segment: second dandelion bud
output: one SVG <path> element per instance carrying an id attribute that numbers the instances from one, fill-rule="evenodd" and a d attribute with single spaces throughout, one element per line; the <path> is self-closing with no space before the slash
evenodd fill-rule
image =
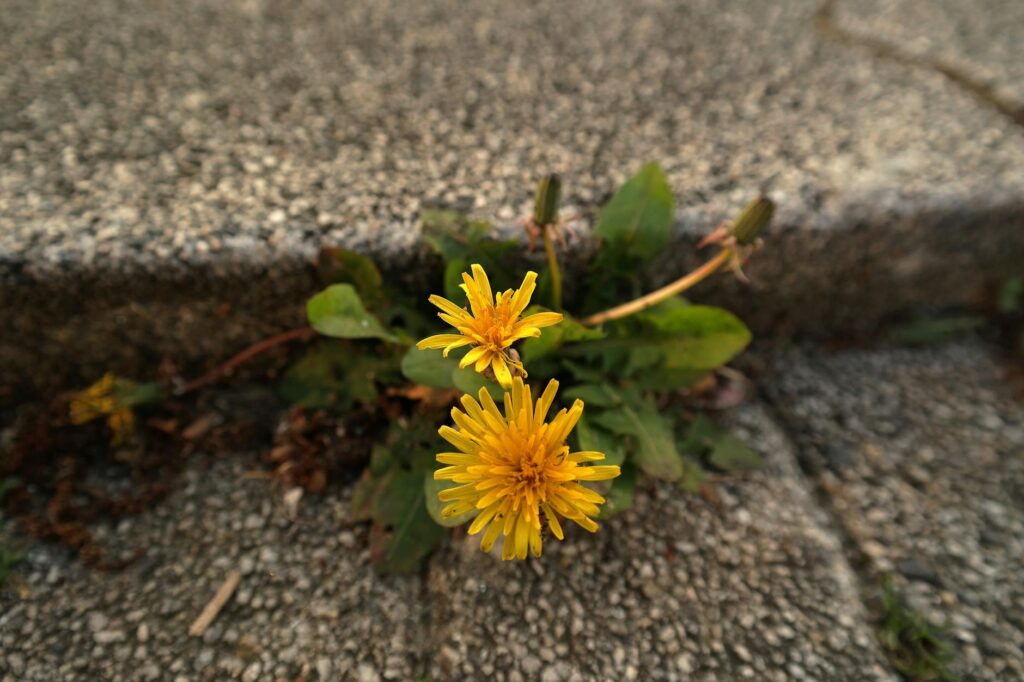
<path id="1" fill-rule="evenodd" d="M 463 272 L 463 284 L 459 286 L 466 294 L 470 307 L 469 311 L 442 296 L 431 295 L 428 300 L 440 309 L 439 317 L 457 330 L 457 334 L 440 334 L 428 337 L 417 344 L 418 349 L 442 349 L 445 356 L 452 350 L 465 346 L 471 347 L 459 363 L 461 367 L 472 366 L 477 373 L 484 373 L 489 369 L 502 387 L 507 389 L 512 386 L 513 375 L 527 376 L 523 366 L 510 352 L 512 344 L 521 339 L 539 336 L 541 328 L 556 324 L 562 320 L 561 313 L 543 312 L 522 317 L 536 287 L 536 272 L 528 272 L 519 288 L 493 294 L 487 275 L 480 265 L 474 263 L 471 267 L 472 276 Z"/>

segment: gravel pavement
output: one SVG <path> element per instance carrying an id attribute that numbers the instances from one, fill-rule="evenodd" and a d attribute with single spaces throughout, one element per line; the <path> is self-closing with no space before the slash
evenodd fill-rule
<path id="1" fill-rule="evenodd" d="M 779 373 L 767 385 L 806 466 L 815 472 L 827 506 L 833 510 L 853 548 L 853 560 L 864 563 L 875 573 L 897 574 L 913 604 L 935 622 L 947 624 L 960 652 L 957 669 L 965 680 L 1024 680 L 1024 583 L 1020 580 L 1024 559 L 1024 409 L 1006 385 L 1002 368 L 982 346 L 967 344 L 931 350 L 871 351 L 813 358 L 786 356 L 778 362 Z"/>

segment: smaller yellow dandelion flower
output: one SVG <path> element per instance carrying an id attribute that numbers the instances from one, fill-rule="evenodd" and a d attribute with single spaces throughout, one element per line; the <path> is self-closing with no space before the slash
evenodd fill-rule
<path id="1" fill-rule="evenodd" d="M 112 445 L 117 446 L 123 444 L 134 431 L 135 425 L 135 416 L 131 409 L 124 409 L 111 413 L 107 418 L 107 424 L 112 432 Z"/>
<path id="2" fill-rule="evenodd" d="M 510 345 L 519 340 L 540 335 L 540 328 L 556 324 L 562 320 L 562 314 L 551 312 L 538 313 L 521 318 L 535 290 L 537 274 L 531 271 L 527 273 L 521 286 L 516 290 L 509 289 L 501 293 L 493 294 L 486 273 L 480 265 L 471 265 L 472 276 L 463 272 L 464 284 L 460 285 L 467 296 L 471 312 L 438 295 L 429 296 L 429 301 L 440 309 L 439 317 L 457 330 L 458 334 L 441 334 L 428 337 L 417 344 L 418 349 L 442 349 L 445 358 L 451 350 L 468 345 L 473 346 L 460 362 L 460 367 L 473 366 L 476 372 L 484 372 L 489 366 L 500 384 L 507 389 L 512 385 L 511 365 L 520 375 L 526 376 L 521 364 L 509 356 Z"/>
<path id="3" fill-rule="evenodd" d="M 160 398 L 160 388 L 155 384 L 140 384 L 118 377 L 112 373 L 107 373 L 99 380 L 87 388 L 72 395 L 69 406 L 71 423 L 78 425 L 100 418 L 106 417 L 106 421 L 113 434 L 112 442 L 115 446 L 124 442 L 134 432 L 135 418 L 132 407 L 154 402 Z"/>
<path id="4" fill-rule="evenodd" d="M 118 410 L 118 406 L 114 396 L 116 378 L 114 374 L 108 372 L 99 380 L 87 388 L 73 395 L 69 407 L 72 424 L 82 424 L 110 414 Z"/>
<path id="5" fill-rule="evenodd" d="M 528 551 L 539 557 L 541 553 L 542 514 L 552 534 L 561 541 L 564 537 L 559 517 L 567 518 L 593 533 L 598 527 L 592 517 L 597 516 L 604 497 L 578 482 L 613 479 L 620 474 L 619 466 L 592 466 L 584 464 L 605 459 L 604 453 L 590 451 L 570 452 L 565 440 L 580 418 L 585 405 L 577 399 L 570 409 L 561 409 L 550 422 L 544 422 L 558 388 L 558 382 L 552 379 L 536 403 L 520 377 L 514 377 L 511 391 L 504 396 L 504 416 L 486 390 L 481 388 L 478 401 L 468 394 L 460 399 L 465 412 L 454 407 L 451 414 L 458 429 L 442 426 L 439 434 L 460 451 L 436 455 L 438 461 L 449 466 L 435 471 L 434 478 L 460 484 L 439 493 L 439 501 L 449 503 L 441 512 L 446 518 L 476 511 L 476 516 L 468 531 L 472 535 L 485 530 L 480 547 L 489 552 L 499 536 L 504 536 L 502 559 L 526 558 Z"/>

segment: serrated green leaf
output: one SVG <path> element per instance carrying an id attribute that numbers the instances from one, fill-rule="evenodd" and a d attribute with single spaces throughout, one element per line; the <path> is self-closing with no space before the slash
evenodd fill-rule
<path id="1" fill-rule="evenodd" d="M 443 356 L 440 350 L 420 350 L 414 346 L 408 349 L 401 361 L 401 371 L 406 378 L 415 383 L 435 388 L 454 388 L 453 372 L 458 369 L 458 359 L 450 355 L 447 359 Z"/>
<path id="2" fill-rule="evenodd" d="M 620 475 L 611 481 L 611 487 L 604 495 L 606 501 L 601 507 L 600 519 L 608 519 L 631 508 L 634 502 L 636 485 L 636 468 L 628 464 L 622 467 Z"/>
<path id="3" fill-rule="evenodd" d="M 397 341 L 397 337 L 382 326 L 377 318 L 367 311 L 354 287 L 349 284 L 337 284 L 330 286 L 310 299 L 307 305 L 307 315 L 310 325 L 320 333 L 328 336 L 340 338 L 377 338 L 390 341 Z"/>
<path id="4" fill-rule="evenodd" d="M 425 495 L 422 472 L 395 469 L 389 477 L 386 485 L 373 503 L 373 514 L 376 530 L 371 548 L 371 554 L 378 569 L 385 573 L 397 573 L 411 571 L 440 544 L 444 530 L 431 519 L 425 504 Z"/>
<path id="5" fill-rule="evenodd" d="M 675 445 L 672 429 L 654 406 L 648 403 L 642 406 L 636 406 L 625 404 L 594 416 L 593 420 L 597 425 L 618 434 L 631 437 L 634 445 L 631 451 L 634 461 L 644 472 L 653 477 L 665 480 L 677 480 L 682 473 L 682 461 Z"/>
<path id="6" fill-rule="evenodd" d="M 601 255 L 610 254 L 606 258 L 620 255 L 635 259 L 645 260 L 653 257 L 663 250 L 669 242 L 674 210 L 674 199 L 665 174 L 657 164 L 652 163 L 646 165 L 623 185 L 601 211 L 595 233 L 606 241 Z"/>
<path id="7" fill-rule="evenodd" d="M 693 370 L 710 370 L 724 365 L 747 346 L 751 339 L 751 333 L 741 320 L 724 309 L 710 306 L 691 305 L 669 309 L 656 316 L 647 316 L 646 321 L 650 323 L 662 342 L 656 345 L 665 352 L 665 367 Z"/>
<path id="8" fill-rule="evenodd" d="M 445 527 L 453 527 L 461 525 L 476 516 L 476 512 L 472 511 L 449 518 L 444 518 L 442 511 L 447 504 L 442 502 L 438 499 L 438 493 L 446 489 L 459 485 L 449 481 L 438 481 L 433 478 L 433 472 L 427 472 L 424 477 L 424 488 L 426 508 L 434 522 Z"/>
<path id="9" fill-rule="evenodd" d="M 763 467 L 763 461 L 760 455 L 740 439 L 729 432 L 720 436 L 715 442 L 708 460 L 711 465 L 723 471 L 735 471 L 757 469 Z"/>
<path id="10" fill-rule="evenodd" d="M 519 246 L 517 242 L 509 240 L 496 240 L 491 238 L 492 227 L 489 222 L 472 219 L 465 215 L 452 211 L 427 210 L 421 214 L 423 240 L 443 258 L 446 264 L 458 263 L 445 270 L 446 291 L 449 298 L 457 301 L 462 292 L 457 286 L 461 281 L 461 273 L 469 270 L 468 265 L 474 263 L 480 264 L 488 274 L 492 287 L 497 291 L 520 284 L 515 279 L 515 274 L 505 263 L 508 253 Z"/>
<path id="11" fill-rule="evenodd" d="M 366 404 L 375 401 L 378 396 L 378 383 L 386 382 L 396 373 L 393 359 L 354 352 L 352 348 L 342 342 L 325 340 L 309 348 L 306 353 L 287 370 L 278 386 L 279 393 L 292 404 L 319 409 L 334 406 L 345 409 L 355 402 Z"/>
<path id="12" fill-rule="evenodd" d="M 681 445 L 682 451 L 695 457 L 703 457 L 713 446 L 715 441 L 722 435 L 722 431 L 703 413 L 698 413 L 687 427 L 686 436 Z"/>
<path id="13" fill-rule="evenodd" d="M 345 390 L 345 373 L 350 357 L 350 352 L 337 342 L 318 343 L 309 348 L 303 356 L 287 369 L 278 386 L 279 393 L 291 404 L 312 408 L 323 408 L 336 404 Z"/>
<path id="14" fill-rule="evenodd" d="M 677 482 L 678 487 L 686 491 L 692 493 L 700 492 L 701 488 L 709 481 L 707 474 L 701 465 L 697 462 L 687 457 L 681 458 L 682 464 L 682 472 Z"/>
<path id="15" fill-rule="evenodd" d="M 731 313 L 717 307 L 692 305 L 668 309 L 657 315 L 647 315 L 640 319 L 645 328 L 635 329 L 620 328 L 614 337 L 593 341 L 584 341 L 565 348 L 567 354 L 581 354 L 590 357 L 615 357 L 613 367 L 622 365 L 623 359 L 614 355 L 617 351 L 643 355 L 642 364 L 649 369 L 653 353 L 660 355 L 658 370 L 685 370 L 692 372 L 712 370 L 724 365 L 749 344 L 751 335 L 746 326 Z"/>
<path id="16" fill-rule="evenodd" d="M 579 451 L 595 451 L 605 454 L 605 459 L 599 462 L 600 465 L 622 465 L 626 454 L 623 439 L 595 425 L 589 417 L 586 409 L 579 421 L 575 430 Z"/>

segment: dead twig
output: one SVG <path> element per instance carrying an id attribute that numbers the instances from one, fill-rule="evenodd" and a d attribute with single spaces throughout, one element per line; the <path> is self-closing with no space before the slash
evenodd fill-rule
<path id="1" fill-rule="evenodd" d="M 185 384 L 175 391 L 176 395 L 183 395 L 214 382 L 218 380 L 254 357 L 272 348 L 294 340 L 306 340 L 315 336 L 318 332 L 310 326 L 287 331 L 268 338 L 254 344 L 202 376 Z"/>
<path id="2" fill-rule="evenodd" d="M 236 570 L 231 572 L 191 626 L 188 634 L 193 637 L 201 637 L 208 627 L 212 623 L 238 586 L 242 574 Z"/>

